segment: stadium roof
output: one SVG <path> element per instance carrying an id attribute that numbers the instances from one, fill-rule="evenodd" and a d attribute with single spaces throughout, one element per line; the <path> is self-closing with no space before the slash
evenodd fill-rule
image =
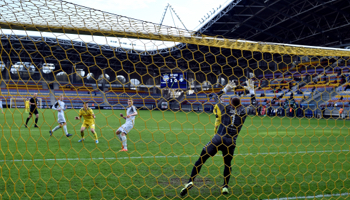
<path id="1" fill-rule="evenodd" d="M 348 0 L 243 0 L 233 0 L 229 5 L 198 30 L 199 33 L 212 36 L 221 35 L 226 38 L 251 40 L 256 41 L 296 44 L 316 46 L 335 47 L 341 48 L 350 46 L 350 4 Z"/>
<path id="2" fill-rule="evenodd" d="M 284 59 L 282 54 L 277 54 L 258 52 L 236 50 L 228 48 L 224 49 L 220 47 L 209 47 L 205 45 L 185 44 L 179 44 L 173 48 L 141 53 L 125 48 L 113 48 L 94 43 L 74 41 L 57 38 L 11 35 L 1 34 L 2 48 L 8 50 L 8 54 L 2 54 L 2 58 L 5 63 L 14 63 L 20 60 L 33 62 L 37 65 L 48 62 L 61 66 L 68 74 L 74 72 L 73 65 L 86 69 L 93 70 L 97 73 L 102 73 L 101 69 L 109 69 L 104 72 L 114 74 L 120 71 L 126 74 L 135 70 L 140 74 L 152 72 L 154 77 L 162 70 L 180 70 L 212 77 L 216 79 L 217 74 L 223 73 L 228 76 L 233 74 L 241 78 L 246 68 L 264 70 L 276 70 L 292 62 L 291 55 Z M 350 43 L 348 18 L 349 6 L 347 2 L 340 0 L 332 0 L 325 2 L 321 0 L 310 0 L 306 1 L 296 0 L 287 1 L 283 0 L 268 1 L 240 0 L 233 0 L 198 31 L 210 36 L 222 35 L 227 38 L 269 42 L 298 44 L 316 46 L 346 47 Z M 149 27 L 155 25 L 148 22 Z M 88 21 L 92 19 L 86 16 Z M 97 62 L 99 67 L 95 67 Z"/>

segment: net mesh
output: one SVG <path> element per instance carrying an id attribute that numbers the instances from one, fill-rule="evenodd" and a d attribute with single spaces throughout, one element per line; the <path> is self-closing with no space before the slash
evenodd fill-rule
<path id="1" fill-rule="evenodd" d="M 347 125 L 349 100 L 349 50 L 267 43 L 211 37 L 172 27 L 164 26 L 96 10 L 61 1 L 49 0 L 13 1 L 0 1 L 1 51 L 1 93 L 4 112 L 1 124 L 2 133 L 0 141 L 1 188 L 5 188 L 0 194 L 3 199 L 31 198 L 102 199 L 176 199 L 189 179 L 192 169 L 204 146 L 214 135 L 216 115 L 212 113 L 216 101 L 208 95 L 221 91 L 228 83 L 236 82 L 237 88 L 223 95 L 223 102 L 228 105 L 230 97 L 239 97 L 243 106 L 252 108 L 239 135 L 232 163 L 231 177 L 227 198 L 254 199 L 301 198 L 347 198 L 349 194 L 349 130 Z M 190 198 L 220 198 L 224 167 L 223 158 L 218 154 L 205 162 L 189 193 Z M 130 98 L 138 113 L 134 126 L 127 136 L 128 152 L 120 152 L 122 144 L 115 133 L 125 121 L 120 115 L 125 113 Z M 79 144 L 82 121 L 75 119 L 83 105 L 86 101 L 96 117 L 95 128 L 99 141 L 97 145 L 89 126 L 85 131 L 85 141 Z M 24 103 L 23 99 L 31 98 L 35 92 L 41 100 L 37 129 L 32 122 L 24 127 L 30 114 L 18 106 L 10 109 L 12 102 Z M 57 127 L 59 118 L 56 110 L 51 109 L 61 94 L 66 107 L 65 114 L 68 132 L 74 136 L 66 138 L 64 128 L 58 128 L 50 137 L 50 132 Z M 255 95 L 247 89 L 246 80 L 253 80 Z"/>

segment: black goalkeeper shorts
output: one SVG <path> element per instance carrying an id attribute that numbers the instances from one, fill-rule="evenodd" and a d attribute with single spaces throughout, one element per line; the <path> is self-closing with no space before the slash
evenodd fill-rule
<path id="1" fill-rule="evenodd" d="M 233 140 L 232 138 L 227 137 L 223 137 L 217 134 L 211 139 L 211 141 L 206 144 L 203 148 L 204 151 L 211 156 L 214 156 L 219 150 L 222 151 L 223 156 L 230 154 L 230 156 L 233 156 L 236 145 Z"/>

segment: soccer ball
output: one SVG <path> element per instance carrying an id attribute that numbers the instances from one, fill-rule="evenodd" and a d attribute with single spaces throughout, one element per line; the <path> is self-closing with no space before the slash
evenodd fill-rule
<path id="1" fill-rule="evenodd" d="M 337 107 L 337 104 L 335 104 L 335 107 Z"/>
<path id="2" fill-rule="evenodd" d="M 122 75 L 118 75 L 117 78 L 118 81 L 123 84 L 124 82 L 125 84 L 126 80 L 124 76 Z"/>

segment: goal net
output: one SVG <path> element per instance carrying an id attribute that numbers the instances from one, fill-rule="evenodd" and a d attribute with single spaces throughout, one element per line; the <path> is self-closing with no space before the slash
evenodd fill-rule
<path id="1" fill-rule="evenodd" d="M 173 27 L 159 25 L 109 13 L 57 0 L 5 0 L 0 2 L 1 70 L 1 100 L 11 108 L 6 108 L 0 125 L 2 130 L 0 160 L 1 171 L 0 196 L 5 199 L 29 198 L 34 199 L 66 198 L 71 199 L 177 199 L 193 173 L 200 171 L 187 195 L 191 199 L 219 199 L 226 174 L 232 175 L 228 185 L 228 199 L 288 199 L 330 197 L 349 198 L 349 170 L 350 147 L 349 122 L 349 50 L 341 49 L 259 42 L 207 36 Z M 223 144 L 212 149 L 225 151 L 235 149 L 233 154 L 218 154 L 206 160 L 208 153 L 199 157 L 206 144 L 221 130 L 227 129 L 220 121 L 220 113 L 212 113 L 219 100 L 224 105 L 229 105 L 231 97 L 240 98 L 242 108 L 249 112 L 235 142 L 230 146 Z M 26 124 L 27 115 L 13 108 L 24 107 L 24 99 L 18 97 L 38 93 L 40 111 L 37 123 L 39 129 Z M 137 111 L 133 127 L 124 139 L 115 134 L 126 121 L 120 114 L 126 115 L 131 98 Z M 62 95 L 65 106 L 65 118 L 68 132 L 73 137 L 66 137 L 64 129 L 56 122 L 63 117 L 51 108 Z M 94 126 L 78 119 L 85 102 L 94 111 Z M 233 156 L 231 169 L 223 160 L 229 160 Z M 95 130 L 98 137 L 98 144 L 90 131 Z M 215 96 L 222 90 L 226 92 L 221 96 Z M 224 90 L 228 83 L 232 91 Z M 123 146 L 129 150 L 119 152 Z"/>

